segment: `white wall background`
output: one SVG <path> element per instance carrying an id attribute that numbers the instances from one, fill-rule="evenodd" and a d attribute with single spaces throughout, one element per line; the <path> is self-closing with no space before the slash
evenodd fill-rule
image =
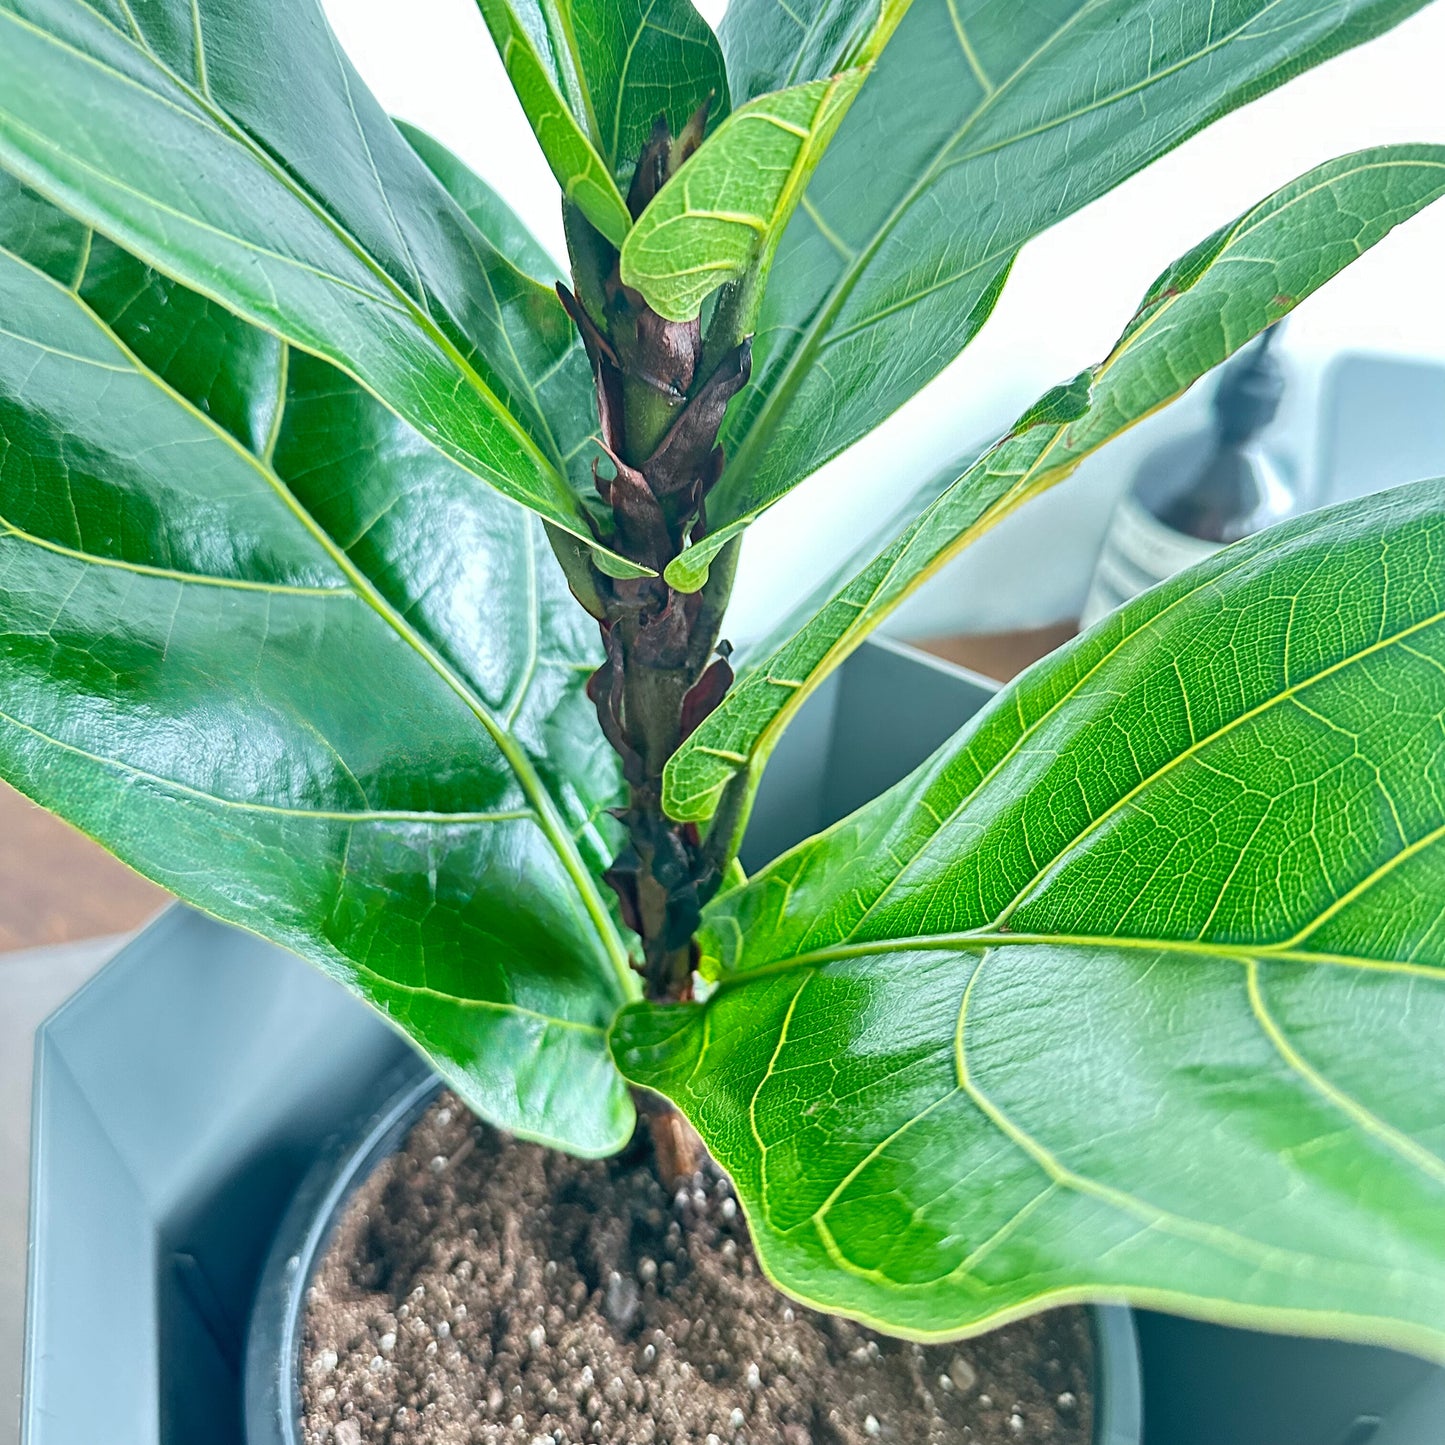
<path id="1" fill-rule="evenodd" d="M 1445 0 L 1439 0 L 1386 36 L 1310 72 L 1222 121 L 1026 247 L 993 318 L 969 350 L 883 426 L 779 503 L 748 535 L 730 632 L 745 639 L 802 595 L 914 485 L 960 450 L 1001 430 L 1045 388 L 1104 356 L 1151 280 L 1173 257 L 1292 177 L 1337 154 L 1393 140 L 1445 142 Z M 556 190 L 471 0 L 324 0 L 343 45 L 384 105 L 447 142 L 505 197 L 559 260 L 564 252 Z M 1194 396 L 1093 460 L 1073 480 L 1000 527 L 947 572 L 898 619 L 902 631 L 980 630 L 1041 624 L 1076 614 L 1112 500 L 1141 449 L 1197 416 L 1203 396 Z M 1344 350 L 1393 352 L 1445 360 L 1445 207 L 1445 201 L 1403 227 L 1294 313 L 1281 348 L 1294 382 L 1279 440 L 1312 467 L 1320 377 L 1328 360 Z M 715 23 L 727 0 L 702 0 L 698 7 Z"/>

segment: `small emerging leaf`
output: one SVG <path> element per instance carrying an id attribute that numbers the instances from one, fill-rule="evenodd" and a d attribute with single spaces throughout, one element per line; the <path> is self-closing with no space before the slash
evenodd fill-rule
<path id="1" fill-rule="evenodd" d="M 727 81 L 718 42 L 689 0 L 477 0 L 547 162 L 564 194 L 613 245 L 621 247 L 633 221 L 621 192 L 659 114 L 665 117 L 675 135 L 693 112 L 710 100 L 714 117 L 727 113 Z"/>
<path id="2" fill-rule="evenodd" d="M 507 72 L 548 163 L 565 197 L 577 205 L 596 229 L 615 245 L 621 246 L 632 220 L 611 170 L 594 143 L 598 127 L 570 31 L 570 7 L 547 0 L 477 0 Z"/>
<path id="3" fill-rule="evenodd" d="M 814 71 L 805 83 L 759 97 L 738 109 L 649 204 L 621 251 L 622 280 L 642 293 L 652 307 L 675 322 L 696 316 L 705 298 L 724 283 L 747 279 L 759 289 L 780 238 L 818 163 L 872 67 L 912 0 L 874 0 L 866 24 L 835 57 L 841 69 Z"/>
<path id="4" fill-rule="evenodd" d="M 862 83 L 866 72 L 856 70 L 760 98 L 736 111 L 651 202 L 621 248 L 622 281 L 638 290 L 653 308 L 672 321 L 683 321 L 697 315 L 704 299 L 725 282 L 739 279 L 769 254 L 799 198 L 813 168 Z"/>
<path id="5" fill-rule="evenodd" d="M 729 112 L 729 88 L 719 41 L 689 0 L 570 0 L 581 65 L 588 81 L 599 130 L 601 151 L 620 180 L 628 181 L 659 116 L 665 117 L 672 135 L 680 135 L 693 114 L 706 103 L 710 122 L 717 125 Z"/>

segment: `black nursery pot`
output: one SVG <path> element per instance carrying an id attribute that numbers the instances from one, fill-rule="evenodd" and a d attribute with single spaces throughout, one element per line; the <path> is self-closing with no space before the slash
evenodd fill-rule
<path id="1" fill-rule="evenodd" d="M 246 1445 L 302 1445 L 300 1377 L 306 1293 L 323 1259 L 336 1226 L 350 1198 L 376 1168 L 402 1146 L 409 1131 L 443 1086 L 439 1079 L 418 1056 L 405 1060 L 377 1086 L 374 1108 L 365 1109 L 347 1129 L 336 1134 L 314 1164 L 281 1221 L 256 1293 L 244 1358 L 244 1412 Z"/>
<path id="2" fill-rule="evenodd" d="M 307 1290 L 323 1260 L 342 1211 L 375 1169 L 398 1149 L 443 1085 L 418 1059 L 393 1072 L 377 1091 L 378 1106 L 357 1120 L 357 1128 L 338 1135 L 310 1172 L 282 1221 L 253 1307 L 245 1364 L 246 1445 L 302 1445 L 300 1380 Z M 1093 1388 L 1094 1445 L 1138 1445 L 1141 1440 L 1141 1392 L 1138 1347 L 1131 1312 L 1119 1306 L 1091 1310 L 1095 1365 Z"/>

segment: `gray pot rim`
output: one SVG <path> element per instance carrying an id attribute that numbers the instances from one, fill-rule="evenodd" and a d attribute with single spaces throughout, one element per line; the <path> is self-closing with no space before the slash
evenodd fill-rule
<path id="1" fill-rule="evenodd" d="M 409 1057 L 379 1080 L 372 1105 L 330 1139 L 310 1169 L 281 1220 L 260 1281 L 249 1324 L 244 1365 L 245 1445 L 302 1445 L 300 1377 L 306 1293 L 333 1236 L 341 1212 L 379 1164 L 396 1151 L 444 1084 L 419 1056 Z M 1142 1439 L 1142 1370 L 1132 1311 L 1123 1305 L 1090 1306 L 1096 1367 L 1094 1383 L 1094 1445 L 1139 1445 Z"/>

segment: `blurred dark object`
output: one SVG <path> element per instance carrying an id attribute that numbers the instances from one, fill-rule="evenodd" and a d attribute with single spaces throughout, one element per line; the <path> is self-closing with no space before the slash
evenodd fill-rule
<path id="1" fill-rule="evenodd" d="M 1277 324 L 1224 369 L 1214 392 L 1211 425 L 1165 443 L 1147 455 L 1115 509 L 1080 621 L 1086 628 L 1125 601 L 1233 541 L 1237 541 L 1288 517 L 1297 509 L 1297 496 L 1282 467 L 1261 440 L 1274 420 L 1285 390 L 1285 374 L 1271 347 L 1279 329 Z"/>

